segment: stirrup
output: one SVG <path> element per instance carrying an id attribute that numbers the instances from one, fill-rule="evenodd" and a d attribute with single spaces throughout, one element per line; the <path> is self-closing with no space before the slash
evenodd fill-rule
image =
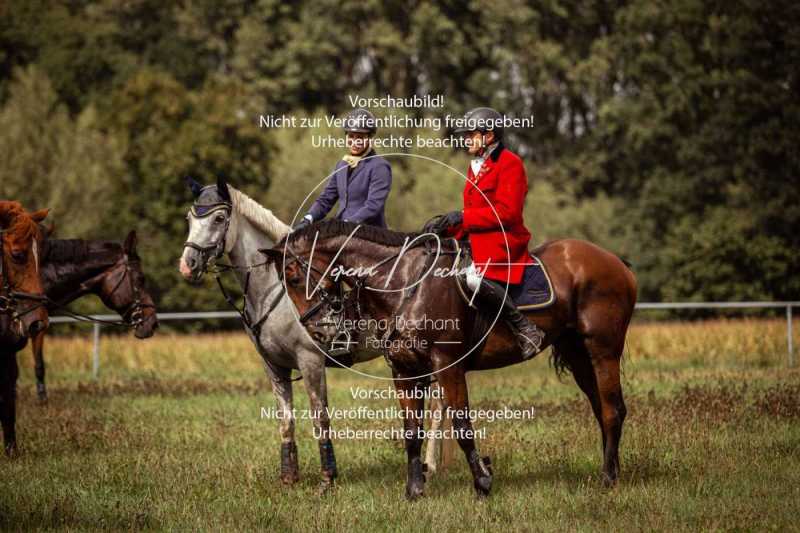
<path id="1" fill-rule="evenodd" d="M 518 344 L 521 348 L 523 362 L 531 359 L 539 353 L 541 352 L 541 347 L 544 335 L 543 331 L 539 329 L 536 325 L 528 323 L 527 327 L 523 328 L 514 328 L 516 335 Z"/>
<path id="2" fill-rule="evenodd" d="M 352 338 L 350 332 L 346 330 L 339 331 L 331 342 L 330 347 L 327 352 L 329 357 L 338 363 L 346 367 L 351 367 L 354 363 L 351 346 L 353 344 L 351 340 Z"/>

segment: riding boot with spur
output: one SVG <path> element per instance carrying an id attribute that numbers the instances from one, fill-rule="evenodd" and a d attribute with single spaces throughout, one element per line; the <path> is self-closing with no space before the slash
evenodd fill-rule
<path id="1" fill-rule="evenodd" d="M 538 327 L 527 320 L 517 308 L 510 296 L 506 296 L 504 288 L 498 283 L 484 278 L 481 282 L 478 296 L 484 304 L 484 308 L 495 312 L 501 306 L 501 317 L 516 335 L 518 343 L 522 351 L 522 360 L 527 360 L 539 353 L 544 333 Z"/>

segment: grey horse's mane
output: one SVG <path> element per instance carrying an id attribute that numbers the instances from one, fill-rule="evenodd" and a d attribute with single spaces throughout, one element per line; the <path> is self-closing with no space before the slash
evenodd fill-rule
<path id="1" fill-rule="evenodd" d="M 387 246 L 401 246 L 405 244 L 407 239 L 413 239 L 420 234 L 400 232 L 378 227 L 332 219 L 313 224 L 292 232 L 288 237 L 290 243 L 302 238 L 313 238 L 319 232 L 319 239 L 325 239 L 350 235 L 356 227 L 360 227 L 355 234 L 354 238 L 361 239 Z"/>
<path id="2" fill-rule="evenodd" d="M 234 209 L 260 230 L 264 232 L 274 241 L 278 241 L 288 234 L 290 227 L 275 216 L 272 211 L 264 207 L 254 200 L 242 192 L 229 185 L 228 189 Z"/>

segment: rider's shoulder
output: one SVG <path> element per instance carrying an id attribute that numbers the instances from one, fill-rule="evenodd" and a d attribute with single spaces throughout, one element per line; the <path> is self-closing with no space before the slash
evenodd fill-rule
<path id="1" fill-rule="evenodd" d="M 512 151 L 506 147 L 502 147 L 502 149 L 498 155 L 497 161 L 503 164 L 522 165 L 522 160 L 519 155 Z"/>
<path id="2" fill-rule="evenodd" d="M 371 172 L 378 171 L 381 173 L 387 173 L 391 174 L 391 166 L 386 159 L 379 155 L 373 155 L 366 161 Z"/>
<path id="3" fill-rule="evenodd" d="M 391 166 L 387 160 L 382 156 L 376 154 L 369 158 L 369 162 L 371 163 L 371 166 L 377 167 L 382 166 L 389 167 Z"/>

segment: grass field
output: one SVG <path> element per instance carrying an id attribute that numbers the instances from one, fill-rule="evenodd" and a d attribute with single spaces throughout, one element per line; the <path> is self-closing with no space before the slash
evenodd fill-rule
<path id="1" fill-rule="evenodd" d="M 103 337 L 101 379 L 92 382 L 89 337 L 48 339 L 50 402 L 45 406 L 36 405 L 30 350 L 19 353 L 21 369 L 18 431 L 22 455 L 13 460 L 0 459 L 0 529 L 134 529 L 321 531 L 603 530 L 796 529 L 800 505 L 800 370 L 787 368 L 785 322 L 778 320 L 739 320 L 696 323 L 636 324 L 630 334 L 622 373 L 628 413 L 621 449 L 622 472 L 617 488 L 604 490 L 599 479 L 601 436 L 585 399 L 569 377 L 560 382 L 547 362 L 547 353 L 524 365 L 469 376 L 472 406 L 486 408 L 536 408 L 534 420 L 481 422 L 487 437 L 478 443 L 481 452 L 492 457 L 495 473 L 493 493 L 485 502 L 475 499 L 468 470 L 461 456 L 426 485 L 426 498 L 410 504 L 404 500 L 405 456 L 401 442 L 389 440 L 339 440 L 335 444 L 341 478 L 334 493 L 317 497 L 319 459 L 309 420 L 298 420 L 297 429 L 302 481 L 294 488 L 282 488 L 278 479 L 277 421 L 260 419 L 261 408 L 275 404 L 258 357 L 243 334 L 177 336 L 164 334 L 143 342 L 127 337 Z M 341 370 L 328 372 L 332 407 L 357 407 L 368 402 L 351 398 L 350 387 L 386 387 L 382 383 Z M 335 420 L 336 429 L 388 427 L 388 421 Z M 359 366 L 360 370 L 386 374 L 382 360 Z M 300 410 L 308 405 L 300 382 L 294 395 Z M 369 401 L 370 408 L 393 405 L 388 401 Z"/>

